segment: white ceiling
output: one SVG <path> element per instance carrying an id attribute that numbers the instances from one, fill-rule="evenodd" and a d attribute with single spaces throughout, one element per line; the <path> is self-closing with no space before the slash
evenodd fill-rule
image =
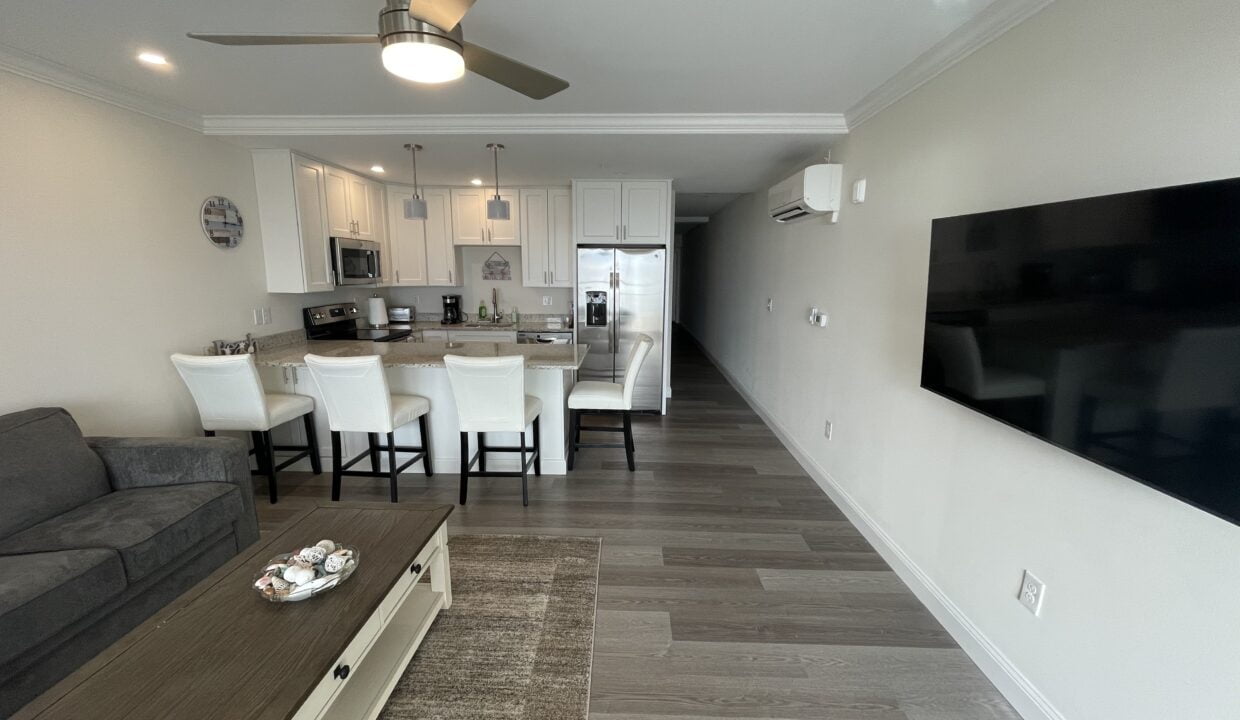
<path id="1" fill-rule="evenodd" d="M 991 0 L 567 0 L 479 0 L 462 24 L 467 39 L 567 79 L 572 87 L 548 100 L 534 101 L 474 75 L 446 86 L 420 86 L 396 79 L 381 69 L 378 45 L 231 48 L 189 40 L 185 32 L 374 32 L 381 0 L 213 0 L 209 2 L 39 0 L 0 0 L 0 54 L 6 46 L 89 76 L 107 85 L 202 115 L 425 115 L 429 114 L 842 113 L 991 4 Z M 833 136 L 799 131 L 765 135 L 731 134 L 569 135 L 320 136 L 306 135 L 232 138 L 250 147 L 292 147 L 364 172 L 375 162 L 389 168 L 388 178 L 409 179 L 402 144 L 414 139 L 426 146 L 422 178 L 429 183 L 460 183 L 488 172 L 487 141 L 508 144 L 500 172 L 506 184 L 564 183 L 571 177 L 671 177 L 684 194 L 752 192 L 795 163 L 824 150 Z M 165 53 L 172 66 L 157 71 L 134 60 L 138 51 Z"/>

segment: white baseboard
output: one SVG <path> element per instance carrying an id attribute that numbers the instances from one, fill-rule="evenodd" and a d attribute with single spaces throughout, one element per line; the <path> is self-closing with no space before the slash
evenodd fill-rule
<path id="1" fill-rule="evenodd" d="M 902 580 L 943 626 L 987 677 L 1025 720 L 1065 720 L 1064 716 L 1051 702 L 964 613 L 877 522 L 800 445 L 776 418 L 695 338 L 702 350 L 724 377 L 771 429 L 790 453 L 866 538 Z"/>

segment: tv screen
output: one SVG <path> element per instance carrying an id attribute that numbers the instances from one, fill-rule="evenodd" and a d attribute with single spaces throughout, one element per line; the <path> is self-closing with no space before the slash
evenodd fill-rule
<path id="1" fill-rule="evenodd" d="M 933 220 L 921 386 L 1232 522 L 1240 525 L 1240 178 Z"/>

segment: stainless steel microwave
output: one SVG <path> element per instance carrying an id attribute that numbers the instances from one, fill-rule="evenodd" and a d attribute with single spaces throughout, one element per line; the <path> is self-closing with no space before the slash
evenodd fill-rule
<path id="1" fill-rule="evenodd" d="M 333 269 L 336 285 L 375 285 L 381 281 L 380 243 L 350 238 L 334 237 L 331 240 Z"/>

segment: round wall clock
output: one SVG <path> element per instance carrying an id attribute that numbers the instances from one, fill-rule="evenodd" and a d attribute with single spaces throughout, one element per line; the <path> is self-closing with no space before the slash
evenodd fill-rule
<path id="1" fill-rule="evenodd" d="M 205 200 L 201 209 L 201 222 L 204 233 L 213 244 L 221 248 L 235 248 L 240 242 L 243 236 L 244 228 L 243 220 L 238 209 L 232 201 L 222 196 L 212 196 Z"/>

